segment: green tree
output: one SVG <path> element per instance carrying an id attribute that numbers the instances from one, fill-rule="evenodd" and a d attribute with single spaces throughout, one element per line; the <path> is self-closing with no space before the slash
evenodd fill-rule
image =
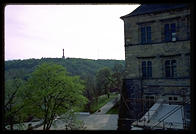
<path id="1" fill-rule="evenodd" d="M 124 71 L 123 65 L 119 63 L 118 63 L 116 64 L 115 64 L 112 70 L 113 70 L 112 78 L 113 80 L 113 88 L 117 89 L 117 90 L 119 93 L 122 86 L 122 82 Z"/>
<path id="2" fill-rule="evenodd" d="M 15 123 L 19 123 L 23 120 L 22 117 L 22 112 L 21 112 L 24 107 L 24 102 L 23 102 L 21 97 L 20 96 L 20 92 L 21 92 L 23 88 L 22 88 L 24 81 L 23 81 L 20 79 L 14 78 L 16 79 L 7 80 L 5 83 L 5 94 L 4 111 L 5 114 L 4 119 L 4 126 L 9 125 L 11 130 L 13 130 L 13 126 Z"/>
<path id="3" fill-rule="evenodd" d="M 111 69 L 107 67 L 105 67 L 101 69 L 97 72 L 96 77 L 96 89 L 98 90 L 99 94 L 107 94 L 109 99 L 110 95 L 110 89 L 112 82 L 111 73 L 112 75 L 111 70 Z"/>
<path id="4" fill-rule="evenodd" d="M 68 111 L 70 110 L 77 111 L 81 106 L 85 104 L 87 100 L 83 95 L 84 87 L 83 82 L 78 78 L 80 77 L 70 77 L 63 66 L 50 63 L 50 64 L 45 63 L 37 67 L 37 69 L 33 72 L 31 77 L 29 78 L 27 82 L 26 89 L 23 95 L 26 105 L 25 109 L 25 113 L 31 114 L 33 116 L 38 118 L 43 119 L 43 130 L 49 130 L 56 116 L 60 116 L 64 114 Z"/>
<path id="5" fill-rule="evenodd" d="M 96 95 L 95 89 L 96 85 L 95 84 L 95 78 L 94 77 L 87 74 L 84 79 L 85 79 L 85 87 L 86 91 L 85 89 L 85 95 L 88 99 L 88 103 L 87 103 L 86 107 L 89 112 L 91 112 L 91 108 L 90 108 L 93 101 L 97 94 Z"/>

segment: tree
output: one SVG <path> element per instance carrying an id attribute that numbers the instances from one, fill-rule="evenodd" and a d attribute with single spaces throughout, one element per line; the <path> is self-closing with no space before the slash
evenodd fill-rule
<path id="1" fill-rule="evenodd" d="M 110 95 L 110 88 L 112 83 L 111 74 L 111 69 L 107 68 L 109 67 L 105 67 L 101 69 L 97 72 L 96 77 L 96 87 L 99 92 L 99 94 L 107 94 L 109 99 Z"/>
<path id="2" fill-rule="evenodd" d="M 27 82 L 26 89 L 23 95 L 26 105 L 25 109 L 25 113 L 31 114 L 33 116 L 37 118 L 43 119 L 43 130 L 49 130 L 52 124 L 52 123 L 56 116 L 60 116 L 64 114 L 68 111 L 72 109 L 73 111 L 77 111 L 82 105 L 86 103 L 87 99 L 83 96 L 84 86 L 82 81 L 77 76 L 73 77 L 69 76 L 66 70 L 63 66 L 50 63 L 50 64 L 45 63 L 43 64 L 38 66 L 36 70 L 33 72 L 31 77 L 29 78 Z"/>
<path id="3" fill-rule="evenodd" d="M 94 77 L 87 74 L 87 76 L 86 74 L 84 78 L 85 80 L 85 87 L 86 91 L 85 89 L 85 95 L 88 99 L 87 108 L 90 113 L 91 111 L 91 107 L 90 109 L 93 99 L 96 98 L 96 94 L 97 95 L 95 91 L 95 85 L 96 87 L 95 82 L 95 78 Z"/>
<path id="4" fill-rule="evenodd" d="M 113 79 L 113 88 L 116 88 L 119 92 L 122 86 L 122 82 L 124 71 L 123 65 L 118 63 L 114 65 L 112 77 Z"/>
<path id="5" fill-rule="evenodd" d="M 22 120 L 22 112 L 21 112 L 24 107 L 24 103 L 21 98 L 20 95 L 20 91 L 21 93 L 22 87 L 24 82 L 20 79 L 15 78 L 11 80 L 7 80 L 5 83 L 5 95 L 4 112 L 5 114 L 4 119 L 4 126 L 9 125 L 10 125 L 10 129 L 13 130 L 13 125 L 16 123 L 20 123 Z"/>

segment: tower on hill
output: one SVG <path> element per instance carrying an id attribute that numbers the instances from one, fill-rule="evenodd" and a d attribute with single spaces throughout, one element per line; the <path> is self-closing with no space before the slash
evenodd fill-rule
<path id="1" fill-rule="evenodd" d="M 64 53 L 64 48 L 63 50 L 63 54 L 62 58 L 65 58 Z"/>

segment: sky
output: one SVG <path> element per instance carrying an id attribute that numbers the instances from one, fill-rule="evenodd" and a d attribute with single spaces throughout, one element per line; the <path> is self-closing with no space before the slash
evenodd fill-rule
<path id="1" fill-rule="evenodd" d="M 5 8 L 5 24 L 4 28 L 5 34 L 5 47 L 5 60 L 28 59 L 33 58 L 37 59 L 44 58 L 61 58 L 63 55 L 63 48 L 65 58 L 76 58 L 99 59 L 112 59 L 123 60 L 125 59 L 124 44 L 124 22 L 120 18 L 120 17 L 130 13 L 140 5 L 138 4 L 127 4 L 111 5 L 106 5 L 7 5 Z"/>

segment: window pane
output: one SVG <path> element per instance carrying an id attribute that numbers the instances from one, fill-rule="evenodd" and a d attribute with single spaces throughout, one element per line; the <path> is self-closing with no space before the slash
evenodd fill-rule
<path id="1" fill-rule="evenodd" d="M 165 71 L 166 77 L 170 77 L 170 67 L 166 67 Z"/>
<path id="2" fill-rule="evenodd" d="M 171 37 L 170 37 L 169 24 L 165 24 L 164 29 L 165 37 L 165 41 L 170 41 Z"/>
<path id="3" fill-rule="evenodd" d="M 174 33 L 176 32 L 176 25 L 177 24 L 173 23 L 171 25 L 171 32 Z"/>
<path id="4" fill-rule="evenodd" d="M 171 62 L 172 66 L 176 65 L 176 60 L 172 60 Z"/>
<path id="5" fill-rule="evenodd" d="M 171 73 L 172 77 L 176 76 L 176 60 L 172 60 L 171 62 L 171 66 L 172 72 L 171 71 L 172 75 Z"/>
<path id="6" fill-rule="evenodd" d="M 142 63 L 142 77 L 144 77 L 145 79 L 146 75 L 146 62 L 144 60 Z"/>
<path id="7" fill-rule="evenodd" d="M 145 27 L 141 27 L 141 42 L 142 44 L 146 43 L 146 40 L 145 35 L 146 37 L 145 32 Z"/>
<path id="8" fill-rule="evenodd" d="M 170 66 L 170 60 L 166 60 L 165 62 L 165 66 Z"/>
<path id="9" fill-rule="evenodd" d="M 147 28 L 147 43 L 151 43 L 151 27 L 149 25 Z"/>
<path id="10" fill-rule="evenodd" d="M 151 61 L 148 61 L 147 63 L 150 68 L 152 65 Z"/>
<path id="11" fill-rule="evenodd" d="M 142 68 L 145 67 L 146 67 L 146 62 L 144 60 L 142 63 Z"/>
<path id="12" fill-rule="evenodd" d="M 147 71 L 147 75 L 148 77 L 152 77 L 152 63 L 153 62 L 149 61 L 148 61 L 147 65 L 148 63 Z"/>
<path id="13" fill-rule="evenodd" d="M 170 73 L 170 60 L 166 60 L 168 61 L 165 61 L 165 73 L 166 77 L 170 77 L 171 76 Z"/>
<path id="14" fill-rule="evenodd" d="M 154 99 L 154 96 L 151 96 L 150 99 Z"/>
<path id="15" fill-rule="evenodd" d="M 187 30 L 187 39 L 190 39 L 190 20 L 191 19 L 187 18 L 187 25 L 186 30 L 187 28 L 186 32 Z"/>

